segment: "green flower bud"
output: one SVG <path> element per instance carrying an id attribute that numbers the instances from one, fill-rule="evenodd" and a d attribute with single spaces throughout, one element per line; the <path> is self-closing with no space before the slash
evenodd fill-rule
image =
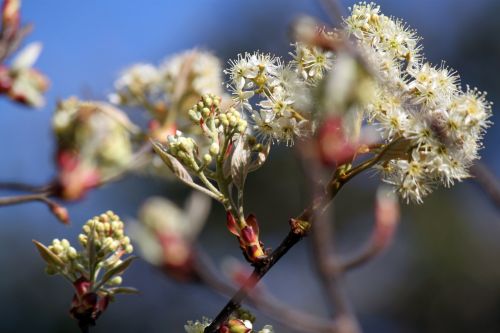
<path id="1" fill-rule="evenodd" d="M 207 164 L 211 163 L 212 159 L 212 156 L 209 154 L 205 154 L 203 157 L 204 162 Z"/>

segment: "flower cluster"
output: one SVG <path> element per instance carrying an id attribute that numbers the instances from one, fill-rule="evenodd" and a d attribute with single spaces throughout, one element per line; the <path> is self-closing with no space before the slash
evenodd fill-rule
<path id="1" fill-rule="evenodd" d="M 300 137 L 309 133 L 311 116 L 307 107 L 310 100 L 310 86 L 315 84 L 322 77 L 323 73 L 331 67 L 332 61 L 332 53 L 315 47 L 311 47 L 296 42 L 295 47 L 294 60 L 285 65 L 280 59 L 271 55 L 257 52 L 252 54 L 248 53 L 240 54 L 237 59 L 230 61 L 230 66 L 225 72 L 229 77 L 228 87 L 231 91 L 234 103 L 241 111 L 245 110 L 249 113 L 253 123 L 252 129 L 265 140 L 274 140 L 291 144 L 296 136 Z"/>
<path id="2" fill-rule="evenodd" d="M 59 181 L 63 198 L 74 199 L 81 197 L 87 189 L 93 187 L 104 179 L 112 176 L 127 166 L 132 157 L 132 147 L 131 136 L 138 130 L 121 111 L 107 104 L 98 102 L 82 102 L 73 97 L 59 103 L 53 117 L 53 127 L 57 142 L 57 162 L 60 170 Z"/>
<path id="3" fill-rule="evenodd" d="M 295 51 L 290 53 L 293 58 L 292 65 L 296 72 L 300 74 L 305 81 L 311 84 L 315 84 L 324 77 L 325 72 L 331 70 L 333 65 L 333 52 L 324 50 L 317 46 L 301 42 L 297 42 L 293 44 Z M 326 38 L 332 38 L 334 37 L 333 33 L 325 31 L 323 28 L 316 32 Z"/>
<path id="4" fill-rule="evenodd" d="M 133 257 L 122 260 L 124 255 L 132 253 L 133 248 L 128 237 L 124 235 L 124 226 L 118 215 L 109 211 L 89 220 L 83 227 L 83 233 L 78 236 L 82 250 L 78 251 L 65 239 L 54 239 L 51 245 L 47 247 L 38 242 L 34 242 L 41 256 L 47 264 L 46 270 L 48 274 L 60 274 L 73 284 L 75 291 L 70 312 L 80 324 L 93 324 L 116 294 L 136 293 L 135 289 L 120 287 L 123 273 L 129 266 Z"/>
<path id="5" fill-rule="evenodd" d="M 396 186 L 398 192 L 408 201 L 422 202 L 422 198 L 429 193 L 436 184 L 441 183 L 445 186 L 451 186 L 455 181 L 469 177 L 468 168 L 477 157 L 483 135 L 490 123 L 491 105 L 485 98 L 485 94 L 468 87 L 463 91 L 459 85 L 458 73 L 442 65 L 437 67 L 423 61 L 419 37 L 402 22 L 381 14 L 379 6 L 362 2 L 351 9 L 351 15 L 344 20 L 345 28 L 359 44 L 369 64 L 379 76 L 379 83 L 375 87 L 375 96 L 368 104 L 366 108 L 368 119 L 377 123 L 384 139 L 390 142 L 404 139 L 406 143 L 404 154 L 397 159 L 386 161 L 380 166 L 384 180 Z"/>

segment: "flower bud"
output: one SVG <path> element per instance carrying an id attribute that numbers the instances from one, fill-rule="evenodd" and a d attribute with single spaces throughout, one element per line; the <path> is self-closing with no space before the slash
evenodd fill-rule
<path id="1" fill-rule="evenodd" d="M 220 151 L 219 145 L 215 142 L 213 142 L 210 147 L 209 150 L 210 154 L 214 156 L 219 154 L 219 149 Z"/>

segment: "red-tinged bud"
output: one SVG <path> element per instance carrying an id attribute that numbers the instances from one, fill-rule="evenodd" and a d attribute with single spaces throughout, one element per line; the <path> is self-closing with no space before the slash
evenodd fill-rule
<path id="1" fill-rule="evenodd" d="M 20 23 L 20 12 L 21 0 L 4 0 L 2 8 L 2 31 L 10 36 L 11 36 L 18 30 Z"/>
<path id="2" fill-rule="evenodd" d="M 80 326 L 91 325 L 95 325 L 95 322 L 99 316 L 103 313 L 109 304 L 110 298 L 108 295 L 103 295 L 93 292 L 89 292 L 90 288 L 90 282 L 84 278 L 80 278 L 73 283 L 75 289 L 75 293 L 71 304 L 70 313 L 79 323 Z"/>
<path id="3" fill-rule="evenodd" d="M 48 79 L 38 71 L 32 68 L 30 68 L 12 75 L 12 83 L 7 93 L 11 99 L 21 104 L 32 107 L 41 107 L 44 103 L 43 94 L 47 91 L 49 84 Z"/>
<path id="4" fill-rule="evenodd" d="M 251 214 L 249 214 L 246 220 L 246 222 L 253 230 L 257 237 L 258 237 L 259 233 L 259 227 L 257 219 L 255 215 Z"/>
<path id="5" fill-rule="evenodd" d="M 231 319 L 222 327 L 226 326 L 228 330 L 225 332 L 234 333 L 250 333 L 252 330 L 252 326 L 251 322 L 247 320 L 235 319 Z"/>
<path id="6" fill-rule="evenodd" d="M 241 231 L 241 236 L 240 236 L 242 240 L 245 244 L 252 244 L 256 242 L 258 242 L 258 238 L 256 234 L 251 226 L 245 226 Z"/>
<path id="7" fill-rule="evenodd" d="M 318 138 L 318 147 L 321 160 L 325 165 L 340 165 L 350 161 L 356 152 L 358 144 L 351 142 L 347 137 L 343 128 L 343 122 L 341 117 L 333 117 L 324 121 L 319 131 Z"/>
<path id="8" fill-rule="evenodd" d="M 78 156 L 70 152 L 63 151 L 58 153 L 57 160 L 60 171 L 59 174 L 59 183 L 61 191 L 60 195 L 67 200 L 74 200 L 82 198 L 89 189 L 93 188 L 99 184 L 101 177 L 98 170 L 90 166 L 80 162 Z"/>
<path id="9" fill-rule="evenodd" d="M 152 138 L 159 141 L 160 142 L 166 142 L 167 139 L 169 135 L 175 135 L 177 128 L 175 124 L 167 126 L 163 125 L 163 127 L 161 124 L 158 120 L 154 119 L 156 120 L 151 120 L 148 125 L 149 130 L 151 138 Z"/>
<path id="10" fill-rule="evenodd" d="M 50 210 L 55 217 L 64 224 L 70 224 L 70 220 L 68 210 L 64 207 L 54 202 L 50 201 L 48 204 Z"/>
<path id="11" fill-rule="evenodd" d="M 158 234 L 157 236 L 160 244 L 163 250 L 163 268 L 168 275 L 179 281 L 184 282 L 193 281 L 196 277 L 194 267 L 194 254 L 192 246 L 184 239 L 172 234 Z"/>
<path id="12" fill-rule="evenodd" d="M 0 65 L 0 93 L 6 93 L 11 89 L 12 85 L 12 79 L 11 74 L 9 70 L 6 66 Z"/>
<path id="13" fill-rule="evenodd" d="M 227 221 L 226 222 L 227 227 L 230 232 L 234 235 L 239 237 L 239 233 L 237 224 L 235 219 L 231 212 L 228 211 L 226 214 Z"/>
<path id="14" fill-rule="evenodd" d="M 76 293 L 77 296 L 80 297 L 87 293 L 90 287 L 90 282 L 84 278 L 82 277 L 81 277 L 74 282 L 73 285 L 75 289 Z"/>
<path id="15" fill-rule="evenodd" d="M 379 251 L 383 250 L 391 244 L 395 232 L 398 224 L 400 215 L 399 209 L 399 205 L 396 194 L 388 189 L 383 188 L 378 190 L 376 199 L 375 216 L 375 229 L 372 237 L 373 247 Z"/>
<path id="16" fill-rule="evenodd" d="M 246 226 L 241 230 L 241 234 L 239 238 L 240 242 L 240 246 L 244 253 L 245 257 L 249 262 L 254 263 L 260 261 L 266 257 L 266 255 L 262 245 L 258 237 L 251 226 Z"/>

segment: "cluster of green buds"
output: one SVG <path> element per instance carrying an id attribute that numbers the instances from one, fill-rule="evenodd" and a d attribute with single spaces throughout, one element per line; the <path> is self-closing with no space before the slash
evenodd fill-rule
<path id="1" fill-rule="evenodd" d="M 99 102 L 84 102 L 74 98 L 70 98 L 59 103 L 53 118 L 53 127 L 57 142 L 57 163 L 59 170 L 59 182 L 62 196 L 67 199 L 73 199 L 80 198 L 89 188 L 118 173 L 129 164 L 132 157 L 132 145 L 131 138 L 138 130 L 122 111 L 107 104 Z"/>
<path id="2" fill-rule="evenodd" d="M 190 170 L 196 173 L 210 165 L 214 159 L 218 159 L 221 155 L 226 153 L 232 140 L 245 134 L 247 123 L 242 117 L 241 113 L 231 107 L 225 110 L 221 107 L 221 98 L 212 94 L 205 94 L 188 112 L 190 118 L 193 123 L 199 126 L 203 134 L 204 140 L 196 140 L 191 137 L 184 136 L 182 132 L 177 131 L 175 135 L 168 136 L 167 146 L 168 152 Z"/>
<path id="3" fill-rule="evenodd" d="M 243 135 L 247 128 L 247 121 L 243 119 L 241 113 L 231 106 L 224 111 L 221 107 L 221 98 L 212 94 L 205 94 L 188 112 L 190 118 L 192 122 L 200 126 L 204 134 L 209 140 L 209 146 L 208 153 L 203 156 L 203 161 L 208 165 L 212 160 L 212 158 L 217 157 L 223 148 L 221 145 L 224 139 L 229 140 L 236 135 Z"/>
<path id="4" fill-rule="evenodd" d="M 34 240 L 34 242 L 41 256 L 47 264 L 46 272 L 51 275 L 59 274 L 71 282 L 75 290 L 70 312 L 78 322 L 80 326 L 93 325 L 116 294 L 128 294 L 137 292 L 132 288 L 120 287 L 124 271 L 128 268 L 134 257 L 123 259 L 123 255 L 132 253 L 133 249 L 129 239 L 124 233 L 124 225 L 119 216 L 110 211 L 89 220 L 83 227 L 83 233 L 79 235 L 79 241 L 82 248 L 79 252 L 65 239 L 54 239 L 48 247 Z"/>
<path id="5" fill-rule="evenodd" d="M 188 112 L 190 119 L 195 123 L 200 123 L 205 133 L 209 136 L 214 136 L 220 133 L 236 133 L 243 134 L 247 127 L 247 122 L 242 117 L 241 113 L 236 110 L 235 108 L 231 107 L 226 110 L 221 110 L 221 98 L 212 94 L 207 94 L 202 96 L 201 100 L 191 108 Z"/>
<path id="6" fill-rule="evenodd" d="M 130 238 L 124 235 L 124 223 L 120 220 L 119 216 L 110 211 L 109 211 L 87 221 L 85 225 L 82 227 L 83 233 L 79 235 L 79 241 L 82 247 L 88 247 L 91 240 L 96 250 L 97 261 L 112 254 L 118 255 L 112 257 L 103 263 L 103 265 L 113 266 L 116 264 L 116 260 L 124 253 L 129 254 L 133 252 L 133 247 L 130 243 Z"/>

